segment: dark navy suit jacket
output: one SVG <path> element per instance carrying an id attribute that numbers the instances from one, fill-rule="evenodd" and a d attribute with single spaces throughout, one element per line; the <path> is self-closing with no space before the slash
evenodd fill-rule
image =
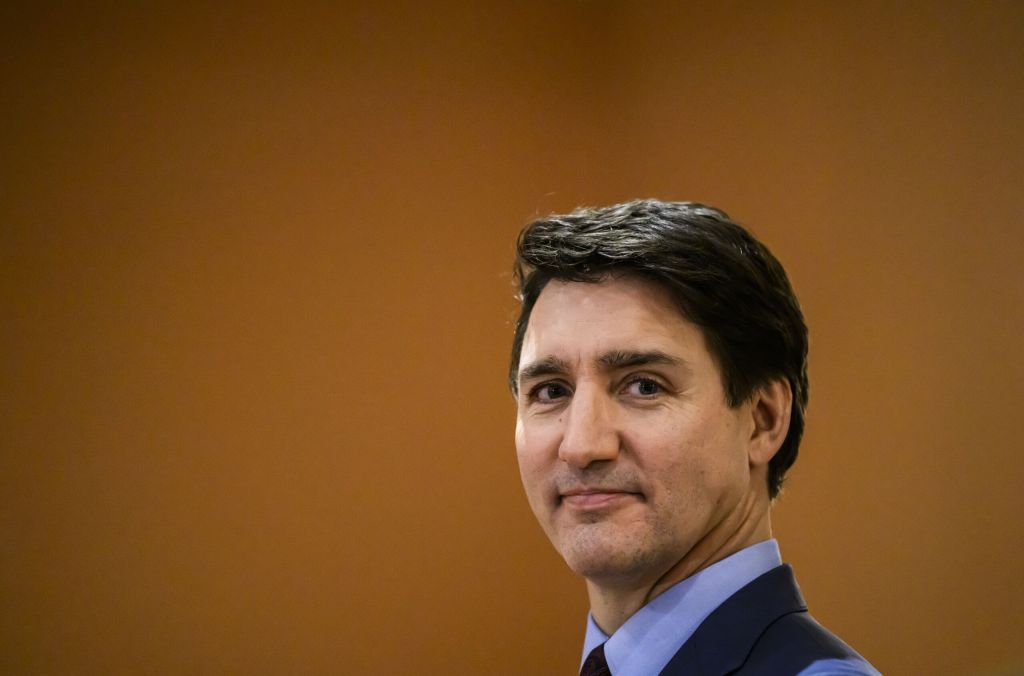
<path id="1" fill-rule="evenodd" d="M 793 676 L 815 661 L 826 659 L 861 659 L 857 653 L 813 619 L 808 612 L 790 566 L 781 565 L 758 577 L 733 595 L 707 617 L 661 672 L 662 676 L 722 676 L 726 674 L 741 674 L 745 676 Z"/>

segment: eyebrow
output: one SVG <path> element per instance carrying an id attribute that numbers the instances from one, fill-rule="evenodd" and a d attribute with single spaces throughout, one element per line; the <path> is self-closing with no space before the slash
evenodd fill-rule
<path id="1" fill-rule="evenodd" d="M 569 370 L 568 362 L 557 357 L 549 356 L 533 362 L 521 368 L 518 375 L 519 382 L 526 380 L 544 376 L 566 374 Z"/>
<path id="2" fill-rule="evenodd" d="M 684 363 L 679 359 L 659 350 L 643 351 L 634 351 L 614 350 L 601 355 L 597 361 L 604 371 L 609 371 L 638 366 L 657 364 L 673 366 L 678 366 Z"/>
<path id="3" fill-rule="evenodd" d="M 626 368 L 656 364 L 688 368 L 686 362 L 659 350 L 641 351 L 613 350 L 600 355 L 596 361 L 602 371 L 608 372 Z M 549 356 L 533 362 L 520 369 L 518 376 L 519 382 L 545 376 L 566 374 L 571 370 L 566 360 L 553 356 Z"/>

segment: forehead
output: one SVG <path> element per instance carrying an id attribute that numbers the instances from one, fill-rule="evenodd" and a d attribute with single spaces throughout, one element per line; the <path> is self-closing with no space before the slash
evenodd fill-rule
<path id="1" fill-rule="evenodd" d="M 520 364 L 551 356 L 571 360 L 592 358 L 610 350 L 658 350 L 689 359 L 706 350 L 703 335 L 699 328 L 684 317 L 666 290 L 654 282 L 635 277 L 605 278 L 595 283 L 552 281 L 542 291 L 533 309 L 524 337 Z"/>

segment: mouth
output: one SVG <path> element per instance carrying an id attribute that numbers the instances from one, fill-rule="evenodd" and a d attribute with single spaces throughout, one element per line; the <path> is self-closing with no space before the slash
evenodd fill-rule
<path id="1" fill-rule="evenodd" d="M 589 487 L 569 490 L 559 493 L 559 503 L 576 511 L 591 511 L 604 510 L 637 500 L 642 500 L 642 495 L 636 492 L 604 487 Z"/>

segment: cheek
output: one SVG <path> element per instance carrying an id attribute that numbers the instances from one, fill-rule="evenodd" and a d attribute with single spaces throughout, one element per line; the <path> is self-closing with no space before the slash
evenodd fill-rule
<path id="1" fill-rule="evenodd" d="M 663 498 L 673 503 L 704 504 L 715 499 L 716 495 L 733 482 L 737 472 L 747 465 L 741 462 L 734 444 L 728 443 L 721 427 L 713 421 L 691 419 L 688 424 L 678 424 L 667 426 L 662 434 L 647 438 L 647 447 L 651 450 L 642 461 L 643 470 Z"/>
<path id="2" fill-rule="evenodd" d="M 515 429 L 514 441 L 518 458 L 521 464 L 525 445 L 525 432 L 523 423 L 521 418 L 517 417 Z"/>
<path id="3" fill-rule="evenodd" d="M 533 493 L 544 477 L 545 459 L 544 447 L 535 430 L 530 429 L 521 419 L 517 419 L 515 438 L 516 454 L 522 480 L 528 494 Z"/>
<path id="4" fill-rule="evenodd" d="M 542 417 L 527 417 L 519 416 L 516 421 L 515 434 L 515 444 L 518 456 L 522 460 L 528 457 L 546 459 L 557 455 L 558 443 L 560 436 L 560 420 L 549 419 Z"/>
<path id="5" fill-rule="evenodd" d="M 515 431 L 515 445 L 517 458 L 521 468 L 524 468 L 536 454 L 534 446 L 537 444 L 531 444 L 531 436 L 527 430 L 527 426 L 523 423 L 521 419 L 517 419 Z"/>

